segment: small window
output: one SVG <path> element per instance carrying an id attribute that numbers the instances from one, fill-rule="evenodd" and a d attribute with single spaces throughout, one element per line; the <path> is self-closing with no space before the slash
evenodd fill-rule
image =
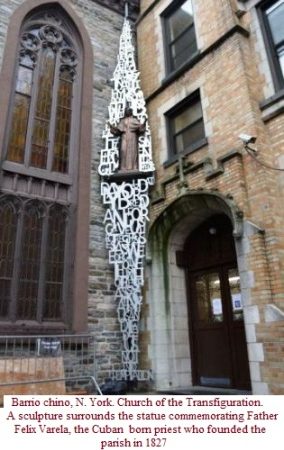
<path id="1" fill-rule="evenodd" d="M 172 4 L 169 10 L 164 13 L 165 39 L 167 64 L 168 72 L 176 71 L 182 64 L 190 59 L 197 51 L 197 47 L 194 24 L 192 4 L 191 0 L 181 1 L 183 2 L 173 2 L 174 8 Z"/>
<path id="2" fill-rule="evenodd" d="M 195 94 L 184 101 L 168 113 L 167 115 L 169 127 L 169 138 L 170 142 L 171 156 L 181 154 L 189 153 L 197 148 L 205 139 L 205 134 L 202 110 L 200 98 L 199 94 Z"/>
<path id="3" fill-rule="evenodd" d="M 265 42 L 268 53 L 271 68 L 276 90 L 284 89 L 284 25 L 283 27 L 284 19 L 284 0 L 279 0 L 277 1 L 267 1 L 262 4 L 260 11 L 260 17 L 262 22 Z"/>

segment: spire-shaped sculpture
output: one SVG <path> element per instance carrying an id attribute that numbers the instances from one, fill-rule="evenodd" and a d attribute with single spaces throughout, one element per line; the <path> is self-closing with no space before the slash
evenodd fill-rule
<path id="1" fill-rule="evenodd" d="M 106 246 L 109 251 L 109 262 L 114 265 L 114 274 L 116 289 L 115 298 L 118 309 L 118 319 L 120 323 L 122 335 L 122 370 L 112 372 L 115 379 L 134 380 L 149 379 L 150 371 L 138 371 L 138 330 L 141 304 L 142 300 L 141 291 L 144 281 L 145 235 L 149 201 L 148 189 L 154 182 L 153 172 L 154 168 L 151 151 L 151 139 L 144 98 L 140 87 L 139 74 L 136 68 L 134 47 L 132 42 L 131 29 L 126 13 L 121 38 L 117 65 L 114 73 L 112 94 L 109 109 L 109 117 L 103 135 L 105 144 L 101 152 L 99 171 L 102 178 L 101 191 L 103 202 L 107 208 L 104 220 L 106 236 Z"/>
<path id="2" fill-rule="evenodd" d="M 131 29 L 129 21 L 125 19 L 120 40 L 120 45 L 117 65 L 114 72 L 112 95 L 109 107 L 109 122 L 112 124 L 118 124 L 120 120 L 124 117 L 126 106 L 129 105 L 134 115 L 140 123 L 144 123 L 147 118 L 144 96 L 140 86 L 139 73 L 136 68 L 134 47 L 132 43 Z M 101 159 L 99 169 L 99 173 L 103 176 L 113 175 L 119 168 L 119 139 L 113 135 L 107 123 L 103 137 L 105 141 L 105 146 L 101 153 Z M 138 163 L 140 172 L 149 172 L 154 171 L 151 152 L 151 138 L 148 124 L 146 122 L 146 128 L 145 133 L 139 136 Z"/>

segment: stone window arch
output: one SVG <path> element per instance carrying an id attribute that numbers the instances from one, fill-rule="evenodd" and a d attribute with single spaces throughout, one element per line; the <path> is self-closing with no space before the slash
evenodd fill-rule
<path id="1" fill-rule="evenodd" d="M 0 84 L 0 102 L 4 105 L 0 119 L 1 159 L 0 190 L 0 207 L 1 211 L 0 228 L 0 331 L 10 330 L 30 332 L 55 331 L 82 331 L 86 329 L 87 319 L 87 295 L 89 184 L 91 136 L 92 51 L 88 33 L 66 0 L 50 1 L 27 0 L 12 16 L 8 30 Z"/>

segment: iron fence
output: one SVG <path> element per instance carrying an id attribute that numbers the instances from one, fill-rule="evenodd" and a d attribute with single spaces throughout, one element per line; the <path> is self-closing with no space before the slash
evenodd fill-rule
<path id="1" fill-rule="evenodd" d="M 94 336 L 87 334 L 79 335 L 55 335 L 21 336 L 0 336 L 0 383 L 1 391 L 5 393 L 9 393 L 9 389 L 14 392 L 16 386 L 46 385 L 48 383 L 53 383 L 54 393 L 62 393 L 85 387 L 88 385 L 101 394 L 100 388 L 96 380 L 95 373 L 95 349 Z M 34 393 L 42 393 L 44 389 L 36 388 Z"/>

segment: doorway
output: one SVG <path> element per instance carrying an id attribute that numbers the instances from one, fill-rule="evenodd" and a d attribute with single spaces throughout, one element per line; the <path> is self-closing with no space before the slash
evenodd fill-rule
<path id="1" fill-rule="evenodd" d="M 238 269 L 231 223 L 228 217 L 222 213 L 209 218 L 195 229 L 186 241 L 182 255 L 182 264 L 186 269 L 189 326 L 191 347 L 193 385 L 240 389 L 250 389 L 250 380 L 247 347 L 244 326 L 243 310 Z"/>

